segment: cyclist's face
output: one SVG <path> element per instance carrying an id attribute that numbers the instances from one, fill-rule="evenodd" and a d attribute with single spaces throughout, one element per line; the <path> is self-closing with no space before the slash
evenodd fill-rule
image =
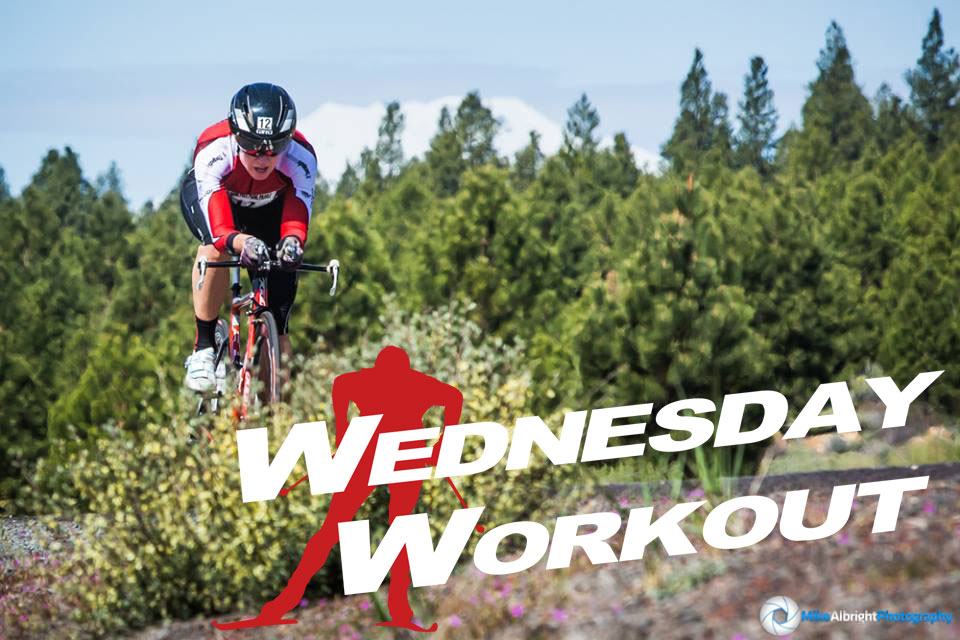
<path id="1" fill-rule="evenodd" d="M 276 166 L 279 156 L 269 156 L 263 155 L 255 157 L 241 151 L 238 155 L 242 165 L 254 180 L 263 180 L 270 176 Z"/>

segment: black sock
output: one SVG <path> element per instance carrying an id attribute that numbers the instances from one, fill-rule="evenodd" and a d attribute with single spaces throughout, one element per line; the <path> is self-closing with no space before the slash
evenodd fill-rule
<path id="1" fill-rule="evenodd" d="M 196 331 L 195 352 L 207 348 L 211 348 L 215 346 L 215 333 L 218 320 L 217 318 L 207 321 L 196 317 Z"/>

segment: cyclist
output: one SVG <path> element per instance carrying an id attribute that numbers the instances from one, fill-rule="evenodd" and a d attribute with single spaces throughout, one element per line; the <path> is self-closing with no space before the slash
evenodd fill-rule
<path id="1" fill-rule="evenodd" d="M 269 246 L 275 247 L 283 270 L 268 275 L 269 306 L 278 324 L 281 353 L 290 356 L 289 316 L 297 291 L 297 268 L 301 263 L 307 236 L 317 171 L 316 157 L 312 147 L 296 129 L 296 108 L 288 92 L 268 82 L 245 85 L 232 97 L 228 118 L 207 128 L 200 136 L 195 147 L 193 168 L 186 175 L 181 186 L 181 207 L 184 218 L 200 245 L 193 263 L 192 288 L 196 327 L 194 350 L 186 363 L 186 387 L 198 392 L 211 391 L 216 385 L 214 343 L 218 314 L 227 290 L 228 269 L 214 269 L 207 272 L 204 287 L 198 291 L 196 285 L 199 278 L 198 259 L 227 260 L 227 255 L 238 256 L 244 267 L 255 271 L 270 259 Z"/>

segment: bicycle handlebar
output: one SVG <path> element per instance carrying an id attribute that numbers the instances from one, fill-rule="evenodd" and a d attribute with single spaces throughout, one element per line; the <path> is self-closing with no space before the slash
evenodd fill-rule
<path id="1" fill-rule="evenodd" d="M 338 278 L 340 267 L 339 260 L 331 259 L 326 266 L 322 265 L 302 263 L 295 271 L 309 271 L 330 273 L 333 279 L 332 286 L 329 293 L 331 296 L 335 295 L 338 284 Z M 239 259 L 226 261 L 211 261 L 201 258 L 198 262 L 198 266 L 200 274 L 197 284 L 197 289 L 200 290 L 204 284 L 206 269 L 212 267 L 216 268 L 241 267 Z M 275 269 L 282 269 L 280 260 L 271 260 L 266 263 L 266 268 L 261 269 L 260 272 L 265 272 Z"/>

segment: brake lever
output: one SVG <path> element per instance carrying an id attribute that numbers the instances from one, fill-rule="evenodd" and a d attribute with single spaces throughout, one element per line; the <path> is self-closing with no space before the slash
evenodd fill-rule
<path id="1" fill-rule="evenodd" d="M 336 259 L 332 259 L 327 266 L 327 271 L 332 274 L 332 286 L 329 293 L 330 296 L 334 296 L 336 292 L 338 284 L 338 278 L 340 267 L 340 262 Z"/>

